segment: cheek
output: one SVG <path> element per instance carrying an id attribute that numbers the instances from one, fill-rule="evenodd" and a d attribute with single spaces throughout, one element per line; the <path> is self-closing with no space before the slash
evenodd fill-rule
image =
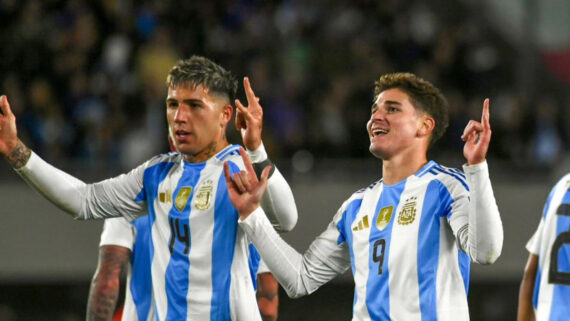
<path id="1" fill-rule="evenodd" d="M 366 124 L 366 131 L 369 132 L 370 130 L 370 128 L 372 120 L 370 118 Z"/>

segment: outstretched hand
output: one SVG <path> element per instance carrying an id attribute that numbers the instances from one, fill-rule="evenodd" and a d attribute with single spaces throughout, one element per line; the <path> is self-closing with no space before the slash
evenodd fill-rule
<path id="1" fill-rule="evenodd" d="M 465 129 L 461 138 L 465 143 L 463 151 L 464 156 L 467 160 L 468 165 L 472 165 L 480 163 L 485 160 L 491 138 L 491 128 L 489 120 L 489 100 L 488 98 L 484 100 L 481 122 L 470 120 Z"/>
<path id="2" fill-rule="evenodd" d="M 240 147 L 240 153 L 244 162 L 246 170 L 231 174 L 228 163 L 224 162 L 224 173 L 230 199 L 235 208 L 237 209 L 242 220 L 247 218 L 259 205 L 267 186 L 267 183 L 271 166 L 265 167 L 259 180 L 258 179 L 254 170 L 250 159 L 244 149 Z"/>
<path id="3" fill-rule="evenodd" d="M 242 136 L 244 146 L 249 150 L 256 150 L 261 144 L 261 137 L 263 117 L 263 109 L 259 103 L 259 99 L 253 91 L 248 77 L 244 77 L 243 83 L 248 103 L 247 108 L 236 98 L 235 103 L 237 109 L 235 121 L 236 127 L 240 132 Z"/>
<path id="4" fill-rule="evenodd" d="M 1 110 L 0 119 L 0 155 L 6 157 L 10 155 L 18 143 L 17 131 L 16 126 L 16 119 L 10 107 L 10 105 L 6 96 L 2 95 L 0 98 L 0 112 Z"/>

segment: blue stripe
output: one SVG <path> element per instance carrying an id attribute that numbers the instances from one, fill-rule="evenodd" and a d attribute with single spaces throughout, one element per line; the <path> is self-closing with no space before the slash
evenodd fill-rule
<path id="1" fill-rule="evenodd" d="M 184 238 L 188 238 L 191 240 L 190 229 L 191 202 L 194 195 L 193 189 L 184 208 L 181 212 L 173 205 L 168 215 L 169 222 L 171 227 L 171 237 L 168 244 L 174 244 L 168 265 L 165 272 L 165 284 L 167 300 L 167 312 L 165 320 L 185 320 L 187 316 L 187 297 L 189 281 L 189 270 L 191 262 L 189 260 L 189 254 L 191 250 L 191 242 L 187 244 Z M 204 168 L 206 163 L 192 164 L 188 163 L 184 163 L 184 171 L 172 195 L 173 203 L 180 191 L 184 187 L 195 187 L 200 177 L 200 173 Z M 172 234 L 175 230 L 178 236 Z"/>
<path id="2" fill-rule="evenodd" d="M 547 214 L 550 207 L 551 202 L 554 194 L 557 189 L 558 184 L 560 184 L 560 181 L 551 191 L 548 196 L 544 207 L 542 215 L 543 219 L 545 219 Z"/>
<path id="3" fill-rule="evenodd" d="M 458 261 L 460 270 L 463 280 L 466 292 L 467 295 L 469 288 L 470 271 L 471 261 L 468 255 L 464 252 L 460 250 L 458 250 Z"/>
<path id="4" fill-rule="evenodd" d="M 212 292 L 210 320 L 230 320 L 230 300 L 229 296 L 231 281 L 231 268 L 233 260 L 237 231 L 237 223 L 239 215 L 229 199 L 226 182 L 223 172 L 221 172 L 217 187 L 215 204 L 214 217 L 212 260 Z M 229 162 L 230 172 L 233 173 L 240 171 L 238 167 L 234 162 Z"/>
<path id="5" fill-rule="evenodd" d="M 239 155 L 239 150 L 240 146 L 238 145 L 231 145 L 217 155 L 216 158 L 223 161 L 228 155 L 229 154 L 233 152 L 237 152 Z"/>
<path id="6" fill-rule="evenodd" d="M 551 309 L 550 320 L 567 320 L 570 315 L 570 307 L 569 303 L 570 293 L 570 285 L 554 284 Z M 570 244 L 566 243 L 558 250 L 557 257 L 557 266 L 550 269 L 555 268 L 559 272 L 570 273 Z M 570 232 L 570 216 L 557 215 L 556 225 L 557 223 L 556 232 L 557 237 L 561 234 Z M 567 204 L 570 203 L 570 193 L 566 192 L 563 200 L 563 204 Z"/>
<path id="7" fill-rule="evenodd" d="M 436 285 L 437 271 L 439 259 L 441 216 L 437 214 L 443 212 L 445 205 L 452 201 L 449 193 L 446 188 L 442 188 L 440 181 L 432 180 L 427 187 L 420 220 L 418 233 L 417 256 L 417 269 L 420 304 L 421 320 L 437 320 L 437 296 Z"/>
<path id="8" fill-rule="evenodd" d="M 468 192 L 469 190 L 469 188 L 464 179 L 457 174 L 451 172 L 445 169 L 440 166 L 433 168 L 440 172 L 451 176 L 458 180 L 465 188 Z"/>
<path id="9" fill-rule="evenodd" d="M 132 222 L 136 230 L 136 239 L 133 248 L 131 259 L 132 270 L 130 288 L 132 296 L 137 312 L 138 320 L 147 320 L 151 306 L 152 290 L 150 249 L 149 246 L 151 236 L 149 223 L 150 219 L 147 215 Z"/>
<path id="10" fill-rule="evenodd" d="M 538 297 L 540 293 L 540 288 L 542 273 L 542 268 L 539 263 L 537 270 L 535 281 L 535 284 L 533 294 L 533 306 L 535 310 L 538 308 Z"/>
<path id="11" fill-rule="evenodd" d="M 390 299 L 389 276 L 390 273 L 388 264 L 390 255 L 391 236 L 393 224 L 397 216 L 396 211 L 403 191 L 406 185 L 407 179 L 399 183 L 389 186 L 384 185 L 384 188 L 376 205 L 374 216 L 370 223 L 371 227 L 370 236 L 369 263 L 369 274 L 367 282 L 366 304 L 372 320 L 390 320 Z M 381 209 L 389 206 L 393 206 L 393 210 L 391 218 L 388 224 L 382 231 L 378 229 L 376 222 Z M 381 245 L 375 249 L 373 244 L 383 239 L 385 243 L 382 250 Z M 383 260 L 380 262 L 375 262 L 374 257 L 378 258 L 382 253 L 383 250 Z M 379 274 L 381 266 L 383 272 Z"/>

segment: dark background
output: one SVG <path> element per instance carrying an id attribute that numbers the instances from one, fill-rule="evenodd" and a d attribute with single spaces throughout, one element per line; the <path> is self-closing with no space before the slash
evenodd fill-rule
<path id="1" fill-rule="evenodd" d="M 450 102 L 451 127 L 429 156 L 445 165 L 459 167 L 462 163 L 460 134 L 469 119 L 479 119 L 483 98 L 490 97 L 493 138 L 489 154 L 491 174 L 505 229 L 505 246 L 500 261 L 489 267 L 474 266 L 469 297 L 472 320 L 514 320 L 518 288 L 527 254 L 524 245 L 536 227 L 546 195 L 559 176 L 570 170 L 569 145 L 570 95 L 570 3 L 564 0 L 446 1 L 357 0 L 353 1 L 141 1 L 119 0 L 97 1 L 32 1 L 0 0 L 0 92 L 7 95 L 18 120 L 19 136 L 41 157 L 86 181 L 96 181 L 126 171 L 155 154 L 168 150 L 164 112 L 165 76 L 176 60 L 196 54 L 207 56 L 232 71 L 239 79 L 248 75 L 264 109 L 264 143 L 293 188 L 300 214 L 298 226 L 286 238 L 301 252 L 326 225 L 337 208 L 354 191 L 380 178 L 380 163 L 369 155 L 365 127 L 373 97 L 373 83 L 383 72 L 412 71 L 440 87 Z M 74 222 L 23 184 L 4 161 L 0 166 L 0 320 L 83 320 L 90 278 L 95 268 L 101 222 Z M 344 276 L 305 298 L 292 300 L 281 295 L 280 320 L 347 320 L 351 318 L 352 288 L 350 277 Z M 229 128 L 232 143 L 241 141 L 233 128 Z M 239 96 L 244 100 L 240 82 Z"/>

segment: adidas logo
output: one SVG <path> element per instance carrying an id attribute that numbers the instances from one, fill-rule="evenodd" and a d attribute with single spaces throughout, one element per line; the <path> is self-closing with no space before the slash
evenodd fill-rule
<path id="1" fill-rule="evenodd" d="M 358 224 L 351 229 L 354 231 L 358 231 L 369 228 L 369 224 L 368 215 L 365 215 L 358 223 Z"/>

